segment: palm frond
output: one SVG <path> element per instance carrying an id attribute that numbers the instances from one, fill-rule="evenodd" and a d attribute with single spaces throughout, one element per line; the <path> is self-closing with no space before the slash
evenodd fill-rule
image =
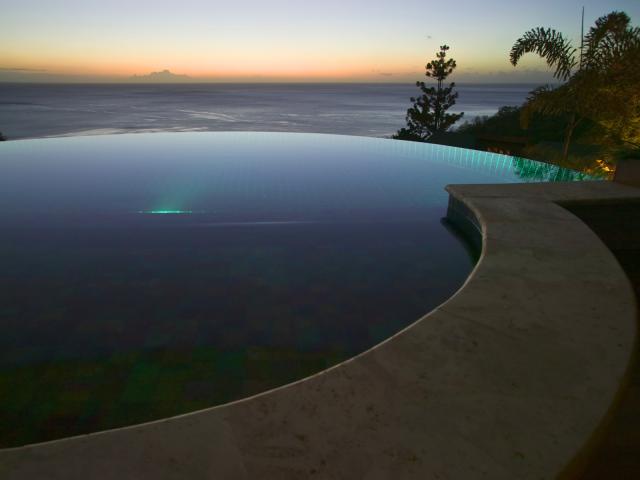
<path id="1" fill-rule="evenodd" d="M 555 30 L 539 27 L 528 31 L 516 41 L 511 50 L 510 55 L 510 60 L 512 65 L 516 66 L 521 57 L 527 53 L 535 53 L 546 60 L 548 65 L 555 69 L 554 76 L 559 79 L 566 80 L 571 76 L 572 71 L 577 64 L 576 57 L 576 50 L 566 38 L 559 32 Z"/>
<path id="2" fill-rule="evenodd" d="M 585 36 L 584 67 L 590 69 L 609 69 L 625 61 L 625 57 L 628 51 L 640 48 L 640 28 L 630 28 L 630 18 L 624 12 L 613 12 L 596 20 L 595 24 Z"/>
<path id="3" fill-rule="evenodd" d="M 549 85 L 545 85 L 537 88 L 530 92 L 525 102 L 522 107 L 520 117 L 520 124 L 523 129 L 528 129 L 531 119 L 535 113 L 545 114 L 555 116 L 566 112 L 566 105 L 559 101 L 562 95 L 558 92 L 559 88 L 555 88 Z"/>
<path id="4" fill-rule="evenodd" d="M 590 28 L 589 32 L 585 36 L 585 45 L 589 48 L 596 48 L 604 39 L 613 35 L 623 33 L 629 25 L 630 19 L 626 13 L 614 11 L 597 19 L 594 26 Z"/>

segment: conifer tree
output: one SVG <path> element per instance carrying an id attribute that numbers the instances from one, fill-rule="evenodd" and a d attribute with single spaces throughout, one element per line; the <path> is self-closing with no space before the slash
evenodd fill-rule
<path id="1" fill-rule="evenodd" d="M 426 66 L 426 76 L 436 80 L 436 86 L 429 86 L 423 81 L 416 82 L 416 86 L 422 91 L 422 95 L 418 97 L 412 97 L 410 101 L 415 104 L 408 109 L 406 117 L 407 127 L 401 129 L 392 137 L 396 139 L 419 141 L 427 141 L 434 133 L 445 132 L 461 118 L 465 113 L 454 114 L 446 113 L 455 103 L 459 93 L 454 92 L 455 82 L 445 87 L 444 82 L 457 66 L 454 59 L 446 59 L 447 52 L 450 48 L 443 44 L 437 54 L 437 58 L 429 62 Z"/>

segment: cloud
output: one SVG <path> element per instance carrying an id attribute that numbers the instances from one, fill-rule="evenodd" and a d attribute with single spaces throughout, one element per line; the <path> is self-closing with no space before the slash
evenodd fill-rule
<path id="1" fill-rule="evenodd" d="M 132 80 L 140 81 L 159 82 L 165 82 L 188 81 L 192 78 L 186 75 L 175 74 L 166 69 L 158 72 L 152 72 L 146 75 L 135 75 L 129 78 Z"/>
<path id="2" fill-rule="evenodd" d="M 42 69 L 22 68 L 2 67 L 0 67 L 0 71 L 5 72 L 33 72 L 38 73 L 45 72 L 48 70 Z"/>
<path id="3" fill-rule="evenodd" d="M 472 68 L 460 68 L 453 75 L 455 81 L 461 82 L 498 83 L 527 83 L 536 84 L 555 83 L 556 81 L 553 77 L 550 71 L 543 69 L 523 68 L 488 70 L 485 71 Z"/>
<path id="4" fill-rule="evenodd" d="M 394 76 L 394 73 L 392 72 L 382 70 L 378 68 L 373 68 L 372 70 L 371 68 L 371 73 L 378 76 L 389 77 Z"/>

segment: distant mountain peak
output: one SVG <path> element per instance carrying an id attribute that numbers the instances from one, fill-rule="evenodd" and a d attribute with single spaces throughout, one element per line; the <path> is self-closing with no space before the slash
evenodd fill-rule
<path id="1" fill-rule="evenodd" d="M 152 72 L 148 74 L 144 75 L 134 75 L 130 78 L 133 80 L 142 81 L 161 82 L 189 81 L 192 78 L 186 75 L 172 73 L 169 69 L 165 69 L 157 72 Z"/>

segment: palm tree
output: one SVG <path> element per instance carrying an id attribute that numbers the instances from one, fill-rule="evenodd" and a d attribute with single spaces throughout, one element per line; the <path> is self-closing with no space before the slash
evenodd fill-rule
<path id="1" fill-rule="evenodd" d="M 598 101 L 599 93 L 603 93 L 608 80 L 620 79 L 621 69 L 632 68 L 640 68 L 637 64 L 637 53 L 640 46 L 640 29 L 630 27 L 630 19 L 625 13 L 614 11 L 596 20 L 595 24 L 583 38 L 579 49 L 573 46 L 565 36 L 553 29 L 538 27 L 527 32 L 515 42 L 510 53 L 510 60 L 513 66 L 517 65 L 522 56 L 528 53 L 534 53 L 545 59 L 549 67 L 554 68 L 554 77 L 565 82 L 560 86 L 555 88 L 548 86 L 539 88 L 533 91 L 528 98 L 523 109 L 523 126 L 527 126 L 529 116 L 534 113 L 568 117 L 564 134 L 563 161 L 567 159 L 572 136 L 577 126 L 586 118 L 594 120 L 603 115 L 602 102 Z"/>

